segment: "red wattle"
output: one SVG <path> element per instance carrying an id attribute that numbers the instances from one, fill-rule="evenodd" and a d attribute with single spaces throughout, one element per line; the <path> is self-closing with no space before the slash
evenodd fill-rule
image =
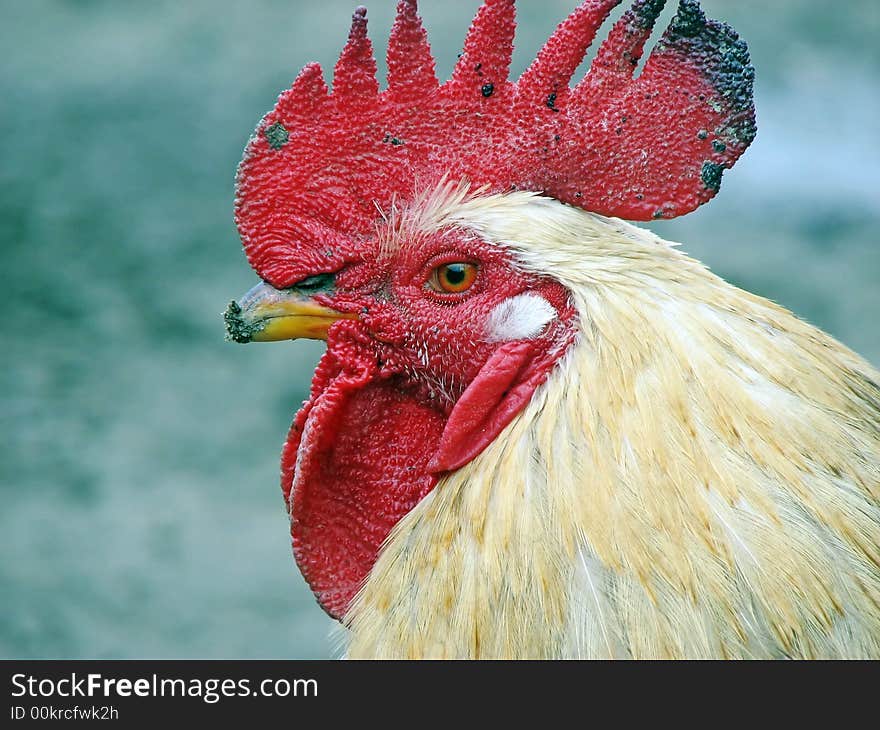
<path id="1" fill-rule="evenodd" d="M 535 389 L 546 377 L 562 350 L 545 351 L 536 341 L 519 341 L 498 346 L 448 415 L 434 405 L 429 405 L 400 376 L 382 377 L 372 362 L 363 361 L 361 370 L 342 370 L 329 349 L 315 374 L 312 397 L 296 416 L 282 456 L 282 486 L 290 511 L 293 548 L 298 566 L 324 609 L 335 618 L 341 618 L 369 573 L 389 532 L 435 485 L 440 473 L 457 469 L 479 454 L 529 401 Z"/>
<path id="2" fill-rule="evenodd" d="M 291 532 L 295 559 L 323 608 L 334 618 L 341 618 L 375 562 L 379 549 L 393 526 L 432 489 L 437 479 L 427 471 L 427 463 L 436 448 L 445 420 L 440 412 L 418 402 L 395 378 L 383 380 L 340 375 L 331 380 L 326 389 L 299 412 L 290 433 L 282 459 L 282 482 L 291 513 Z"/>

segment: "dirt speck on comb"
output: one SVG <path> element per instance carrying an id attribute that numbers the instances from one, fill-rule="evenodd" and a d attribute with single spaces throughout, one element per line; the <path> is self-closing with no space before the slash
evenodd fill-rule
<path id="1" fill-rule="evenodd" d="M 709 161 L 705 161 L 702 166 L 700 176 L 702 181 L 706 188 L 715 192 L 719 190 L 723 173 L 725 168 L 724 165 L 719 164 Z"/>
<path id="2" fill-rule="evenodd" d="M 270 146 L 273 150 L 279 150 L 288 142 L 289 138 L 288 130 L 279 122 L 275 122 L 264 130 L 264 134 Z"/>

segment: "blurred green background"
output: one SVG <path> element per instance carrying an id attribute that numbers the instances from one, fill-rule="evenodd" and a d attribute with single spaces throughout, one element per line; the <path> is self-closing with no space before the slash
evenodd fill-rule
<path id="1" fill-rule="evenodd" d="M 321 350 L 314 342 L 240 347 L 224 343 L 221 310 L 256 281 L 241 252 L 232 220 L 233 174 L 250 131 L 305 62 L 318 59 L 329 73 L 346 35 L 353 3 L 347 0 L 231 2 L 0 0 L 0 240 L 2 244 L 3 366 L 0 370 L 0 467 L 2 559 L 0 563 L 0 657 L 324 657 L 333 653 L 332 623 L 315 604 L 292 561 L 278 479 L 279 449 Z M 778 301 L 880 364 L 880 190 L 880 93 L 880 4 L 875 0 L 737 0 L 705 0 L 708 14 L 732 23 L 749 42 L 757 71 L 758 139 L 725 180 L 720 197 L 689 217 L 653 227 L 738 285 Z M 478 1 L 421 0 L 441 76 L 447 78 Z M 521 0 L 515 72 L 521 71 L 576 0 Z M 371 0 L 370 32 L 382 57 L 395 2 Z"/>

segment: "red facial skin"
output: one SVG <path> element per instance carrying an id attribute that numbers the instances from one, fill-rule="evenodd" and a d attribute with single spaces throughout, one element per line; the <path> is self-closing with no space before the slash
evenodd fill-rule
<path id="1" fill-rule="evenodd" d="M 327 350 L 316 371 L 309 400 L 297 415 L 285 446 L 282 461 L 282 488 L 291 513 L 291 532 L 296 561 L 322 606 L 335 618 L 341 618 L 372 567 L 389 530 L 431 490 L 444 472 L 462 466 L 484 449 L 526 404 L 574 338 L 575 314 L 565 289 L 555 280 L 514 270 L 509 254 L 460 231 L 449 231 L 414 242 L 381 262 L 353 262 L 337 273 L 335 293 L 315 298 L 337 310 L 360 313 L 360 320 L 343 320 L 330 327 Z M 526 291 L 541 295 L 556 309 L 558 316 L 534 339 L 505 342 L 488 342 L 486 324 L 495 305 Z M 478 276 L 469 290 L 458 295 L 434 292 L 428 280 L 436 266 L 461 261 L 478 264 Z"/>

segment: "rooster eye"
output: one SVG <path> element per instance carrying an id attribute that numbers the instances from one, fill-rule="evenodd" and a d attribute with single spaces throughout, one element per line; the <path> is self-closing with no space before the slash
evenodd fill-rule
<path id="1" fill-rule="evenodd" d="M 434 290 L 441 293 L 460 293 L 469 290 L 476 279 L 478 268 L 475 264 L 460 262 L 455 262 L 442 265 L 433 270 L 429 283 Z"/>

